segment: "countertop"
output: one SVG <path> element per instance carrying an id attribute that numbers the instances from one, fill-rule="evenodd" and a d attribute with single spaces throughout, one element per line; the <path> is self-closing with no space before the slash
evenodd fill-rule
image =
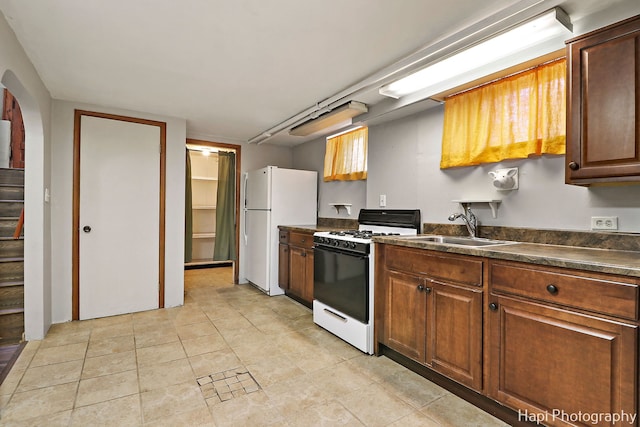
<path id="1" fill-rule="evenodd" d="M 596 272 L 636 277 L 640 277 L 640 252 L 605 249 L 599 249 L 545 244 L 525 243 L 515 243 L 506 245 L 479 247 L 467 247 L 431 242 L 417 241 L 396 236 L 374 237 L 373 242 L 460 254 L 515 261 Z"/>
<path id="2" fill-rule="evenodd" d="M 285 231 L 301 232 L 306 233 L 311 233 L 323 231 L 334 231 L 340 228 L 314 225 L 279 225 L 278 228 Z"/>

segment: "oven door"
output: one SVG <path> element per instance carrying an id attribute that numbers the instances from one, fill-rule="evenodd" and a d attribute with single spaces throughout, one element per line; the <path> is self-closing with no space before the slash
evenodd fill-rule
<path id="1" fill-rule="evenodd" d="M 314 251 L 314 299 L 320 301 L 328 306 L 365 324 L 369 323 L 369 256 L 320 246 L 315 246 Z"/>

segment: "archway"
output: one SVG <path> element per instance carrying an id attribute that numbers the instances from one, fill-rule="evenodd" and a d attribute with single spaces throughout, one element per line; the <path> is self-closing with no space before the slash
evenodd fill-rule
<path id="1" fill-rule="evenodd" d="M 25 133 L 25 156 L 27 163 L 25 170 L 25 187 L 24 204 L 25 208 L 24 225 L 26 231 L 24 242 L 24 324 L 26 340 L 42 339 L 51 323 L 51 296 L 49 279 L 50 275 L 46 273 L 50 250 L 50 238 L 46 232 L 50 227 L 50 210 L 45 199 L 48 195 L 48 188 L 45 195 L 45 186 L 48 181 L 48 166 L 45 161 L 44 124 L 40 108 L 35 99 L 11 70 L 6 70 L 0 81 L 17 99 L 21 107 Z"/>

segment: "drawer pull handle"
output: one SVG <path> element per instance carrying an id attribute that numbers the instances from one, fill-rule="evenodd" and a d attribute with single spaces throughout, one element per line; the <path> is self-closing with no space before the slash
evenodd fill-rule
<path id="1" fill-rule="evenodd" d="M 546 288 L 549 293 L 554 295 L 558 293 L 558 289 L 555 285 L 551 284 L 549 284 Z"/>
<path id="2" fill-rule="evenodd" d="M 489 305 L 489 309 L 492 311 L 496 311 L 498 308 L 498 304 L 496 303 L 490 303 Z"/>

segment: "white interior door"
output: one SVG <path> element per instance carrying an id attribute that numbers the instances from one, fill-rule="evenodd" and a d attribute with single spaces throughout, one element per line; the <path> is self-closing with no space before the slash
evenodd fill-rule
<path id="1" fill-rule="evenodd" d="M 83 115 L 81 119 L 80 149 L 79 314 L 80 320 L 158 308 L 159 304 L 160 131 L 157 126 Z"/>

